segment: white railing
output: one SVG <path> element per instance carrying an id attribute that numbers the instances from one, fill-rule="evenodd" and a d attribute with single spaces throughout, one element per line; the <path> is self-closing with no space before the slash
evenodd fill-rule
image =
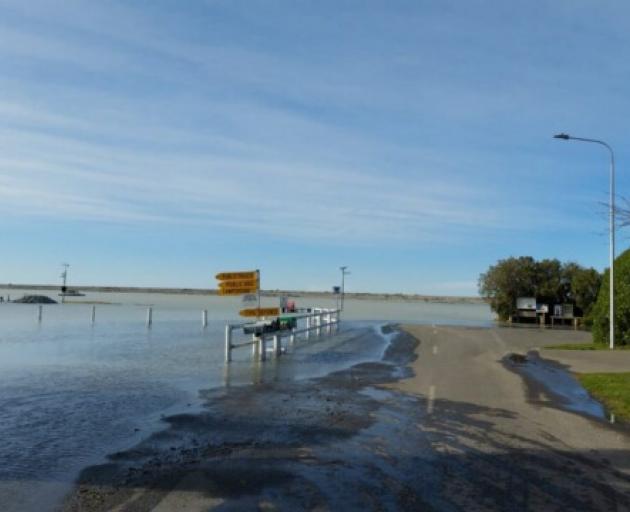
<path id="1" fill-rule="evenodd" d="M 153 308 L 154 307 L 150 306 L 146 308 L 145 324 L 147 328 L 151 328 L 153 324 Z M 38 304 L 35 309 L 37 322 L 41 324 L 43 321 L 44 305 Z M 204 308 L 201 312 L 201 325 L 204 329 L 208 327 L 208 310 Z M 96 306 L 92 305 L 90 309 L 90 322 L 93 326 L 96 322 Z"/>
<path id="2" fill-rule="evenodd" d="M 234 331 L 244 328 L 249 323 L 225 324 L 225 362 L 229 364 L 232 360 L 232 350 L 252 345 L 252 356 L 262 361 L 267 359 L 267 342 L 272 340 L 272 353 L 274 357 L 279 357 L 282 353 L 282 338 L 288 338 L 290 347 L 294 344 L 299 335 L 304 334 L 306 339 L 310 339 L 310 335 L 313 330 L 318 338 L 324 329 L 329 336 L 333 333 L 334 328 L 338 327 L 340 316 L 340 309 L 312 308 L 310 313 L 291 315 L 291 319 L 305 320 L 305 327 L 274 331 L 258 335 L 254 334 L 250 340 L 234 343 Z"/>

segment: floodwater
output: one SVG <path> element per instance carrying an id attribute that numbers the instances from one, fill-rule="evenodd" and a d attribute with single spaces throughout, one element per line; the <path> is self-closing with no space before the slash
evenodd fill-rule
<path id="1" fill-rule="evenodd" d="M 529 353 L 527 363 L 519 367 L 526 375 L 544 386 L 551 391 L 561 407 L 567 410 L 596 418 L 604 421 L 607 416 L 606 411 L 602 404 L 593 399 L 577 380 L 567 369 L 540 358 L 536 353 Z"/>
<path id="2" fill-rule="evenodd" d="M 54 509 L 80 470 L 87 465 L 103 462 L 107 453 L 131 446 L 161 426 L 160 417 L 178 412 L 198 410 L 201 406 L 199 390 L 279 379 L 300 379 L 318 376 L 364 361 L 380 359 L 390 336 L 381 333 L 380 326 L 387 322 L 438 323 L 474 325 L 489 325 L 492 321 L 489 309 L 484 305 L 354 300 L 346 300 L 344 320 L 335 336 L 299 340 L 278 362 L 253 363 L 250 346 L 235 350 L 233 364 L 225 366 L 223 330 L 226 322 L 242 322 L 237 313 L 242 307 L 238 299 L 187 295 L 90 293 L 70 300 L 108 302 L 96 305 L 96 323 L 91 323 L 92 304 L 76 303 L 43 306 L 42 321 L 38 322 L 38 305 L 0 303 L 0 434 L 0 509 L 5 511 Z M 332 301 L 309 302 L 298 298 L 299 306 L 335 307 Z M 145 322 L 148 305 L 153 308 L 153 325 L 147 329 Z M 0 295 L 14 299 L 25 293 L 0 289 Z M 201 312 L 208 310 L 208 327 L 201 326 Z M 263 305 L 277 305 L 277 298 L 263 299 Z M 34 292 L 28 294 L 40 293 L 58 299 L 52 291 Z"/>

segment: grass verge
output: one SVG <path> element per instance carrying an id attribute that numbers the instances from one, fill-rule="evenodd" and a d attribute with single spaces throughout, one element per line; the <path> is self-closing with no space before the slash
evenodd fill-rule
<path id="1" fill-rule="evenodd" d="M 584 351 L 589 350 L 610 350 L 608 344 L 581 343 L 576 343 L 572 344 L 565 344 L 553 345 L 545 346 L 544 349 L 569 350 L 580 350 Z M 614 350 L 630 350 L 630 345 L 617 345 Z"/>
<path id="2" fill-rule="evenodd" d="M 589 373 L 587 374 L 577 374 L 576 376 L 585 389 L 595 398 L 601 402 L 612 412 L 619 417 L 630 421 L 630 373 Z"/>

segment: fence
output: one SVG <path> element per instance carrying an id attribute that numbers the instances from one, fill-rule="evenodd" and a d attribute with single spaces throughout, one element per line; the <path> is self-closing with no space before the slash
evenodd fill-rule
<path id="1" fill-rule="evenodd" d="M 283 350 L 282 345 L 282 340 L 288 338 L 290 346 L 294 344 L 298 336 L 303 335 L 307 341 L 314 330 L 315 337 L 320 337 L 323 331 L 330 336 L 338 326 L 340 319 L 340 309 L 310 308 L 297 311 L 308 311 L 304 313 L 292 314 L 290 318 L 294 318 L 298 321 L 298 327 L 285 330 L 279 330 L 258 335 L 254 334 L 249 340 L 245 341 L 234 342 L 234 332 L 252 323 L 228 323 L 225 327 L 225 362 L 229 363 L 232 359 L 232 350 L 252 345 L 252 355 L 262 361 L 267 360 L 268 342 L 272 342 L 272 354 L 276 357 L 280 356 Z M 145 324 L 148 329 L 152 327 L 153 319 L 153 307 L 149 306 L 146 310 Z M 201 312 L 201 324 L 204 329 L 208 326 L 208 310 L 204 308 Z M 37 305 L 36 312 L 37 323 L 43 323 L 43 305 Z M 89 320 L 93 326 L 96 322 L 96 306 L 91 306 Z M 303 322 L 303 326 L 299 326 L 299 322 Z"/>
<path id="2" fill-rule="evenodd" d="M 146 310 L 145 323 L 146 327 L 149 328 L 153 325 L 153 307 L 149 306 Z M 39 304 L 36 308 L 36 319 L 38 323 L 42 323 L 44 315 L 43 313 L 44 309 L 43 305 Z M 201 310 L 201 324 L 205 329 L 208 325 L 208 309 L 203 309 L 205 310 Z M 90 323 L 95 325 L 97 316 L 96 313 L 96 306 L 92 305 L 90 309 Z"/>
<path id="3" fill-rule="evenodd" d="M 279 357 L 282 353 L 282 340 L 288 337 L 290 347 L 294 344 L 298 336 L 304 334 L 306 339 L 310 338 L 311 331 L 315 331 L 315 336 L 320 337 L 323 330 L 330 336 L 338 326 L 340 309 L 311 308 L 311 312 L 292 316 L 297 319 L 298 323 L 303 320 L 305 325 L 300 328 L 292 328 L 288 330 L 280 330 L 258 335 L 253 334 L 250 340 L 234 343 L 234 332 L 245 327 L 248 323 L 226 324 L 225 329 L 225 362 L 229 364 L 232 360 L 232 351 L 239 348 L 252 346 L 252 357 L 265 361 L 267 357 L 267 342 L 272 341 L 272 356 Z"/>

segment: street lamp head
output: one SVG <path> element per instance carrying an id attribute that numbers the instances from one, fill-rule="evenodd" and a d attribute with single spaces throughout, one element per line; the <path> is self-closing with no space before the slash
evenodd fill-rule
<path id="1" fill-rule="evenodd" d="M 569 140 L 571 138 L 570 135 L 569 135 L 565 133 L 562 133 L 554 135 L 554 138 L 559 139 L 565 140 Z"/>

